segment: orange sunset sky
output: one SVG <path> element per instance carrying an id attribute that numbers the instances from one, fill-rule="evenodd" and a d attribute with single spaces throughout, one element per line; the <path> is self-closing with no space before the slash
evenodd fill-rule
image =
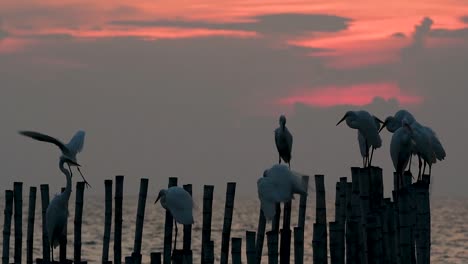
<path id="1" fill-rule="evenodd" d="M 445 172 L 452 180 L 438 182 L 439 193 L 463 193 L 456 174 L 463 168 L 462 152 L 468 144 L 457 139 L 468 130 L 466 122 L 451 122 L 452 117 L 468 115 L 465 105 L 468 61 L 468 2 L 463 0 L 395 1 L 366 0 L 350 1 L 229 0 L 203 1 L 160 0 L 138 1 L 77 0 L 67 1 L 45 0 L 0 1 L 0 120 L 4 126 L 0 134 L 6 140 L 0 154 L 6 162 L 4 169 L 12 175 L 57 174 L 51 149 L 17 137 L 15 130 L 35 129 L 68 139 L 79 127 L 88 130 L 87 149 L 82 158 L 91 173 L 106 176 L 118 173 L 144 175 L 154 171 L 154 160 L 158 161 L 158 180 L 175 173 L 188 181 L 196 173 L 203 180 L 224 182 L 239 175 L 256 175 L 276 160 L 272 134 L 279 113 L 286 113 L 295 141 L 293 164 L 298 171 L 330 174 L 329 183 L 348 172 L 350 165 L 360 165 L 354 130 L 333 127 L 346 109 L 364 108 L 372 110 L 382 119 L 403 107 L 413 111 L 420 121 L 437 130 L 448 152 L 448 160 L 435 165 L 435 174 Z M 386 170 L 393 170 L 388 153 L 389 134 L 383 147 L 376 155 Z M 233 163 L 238 164 L 237 172 L 228 172 L 224 178 L 218 175 Z M 242 176 L 241 182 L 250 187 L 253 176 Z M 33 160 L 31 166 L 22 166 L 24 159 Z M 339 147 L 347 149 L 337 154 L 333 150 Z M 333 166 L 335 158 L 344 165 Z M 47 181 L 45 175 L 35 181 Z M 13 178 L 4 178 L 5 184 Z"/>

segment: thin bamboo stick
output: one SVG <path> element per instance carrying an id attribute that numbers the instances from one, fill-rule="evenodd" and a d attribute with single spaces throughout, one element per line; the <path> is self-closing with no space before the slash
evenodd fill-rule
<path id="1" fill-rule="evenodd" d="M 2 260 L 2 264 L 8 264 L 9 262 L 10 244 L 11 226 L 11 222 L 13 211 L 13 198 L 14 194 L 12 190 L 6 190 L 5 193 L 5 205 L 4 216 L 3 237 L 3 245 Z"/>
<path id="2" fill-rule="evenodd" d="M 133 252 L 132 254 L 133 260 L 136 264 L 140 264 L 141 258 L 141 247 L 143 230 L 145 210 L 147 196 L 148 184 L 148 179 L 143 177 L 140 181 L 140 186 L 138 203 L 136 221 L 135 236 Z"/>
<path id="3" fill-rule="evenodd" d="M 234 237 L 232 239 L 232 246 L 231 250 L 232 258 L 232 264 L 241 264 L 242 248 L 242 238 L 238 238 Z"/>
<path id="4" fill-rule="evenodd" d="M 34 230 L 35 214 L 36 200 L 36 196 L 37 188 L 35 187 L 30 187 L 29 197 L 28 212 L 28 216 L 27 237 L 27 244 L 26 242 L 27 250 L 27 264 L 32 264 L 33 262 L 33 252 Z"/>
<path id="5" fill-rule="evenodd" d="M 277 264 L 278 262 L 278 233 L 275 231 L 269 231 L 265 234 L 267 235 L 268 253 L 268 263 L 271 264 Z"/>
<path id="6" fill-rule="evenodd" d="M 246 247 L 247 263 L 250 264 L 256 264 L 256 246 L 255 248 L 256 233 L 251 231 L 246 231 Z"/>
<path id="7" fill-rule="evenodd" d="M 172 238 L 173 222 L 173 218 L 169 210 L 166 210 L 165 215 L 165 224 L 164 239 L 164 243 L 163 260 L 164 264 L 170 264 L 171 262 L 172 248 Z M 169 180 L 168 186 L 169 188 L 175 186 L 177 186 L 177 178 L 175 177 L 170 177 Z"/>
<path id="8" fill-rule="evenodd" d="M 23 183 L 21 182 L 14 182 L 14 209 L 15 231 L 15 238 L 14 257 L 15 263 L 20 264 L 21 264 L 22 260 L 22 206 L 23 202 L 22 198 L 23 188 Z"/>
<path id="9" fill-rule="evenodd" d="M 212 207 L 214 187 L 213 185 L 204 185 L 203 206 L 203 212 L 202 235 L 202 249 L 201 251 L 202 255 L 201 259 L 203 264 L 203 260 L 212 261 L 209 254 L 213 254 L 214 247 L 214 243 L 211 239 L 211 233 L 212 211 Z M 205 257 L 205 251 L 207 247 L 210 247 L 206 253 L 207 254 Z"/>
<path id="10" fill-rule="evenodd" d="M 294 227 L 294 263 L 297 264 L 303 264 L 304 254 L 304 234 L 303 227 Z"/>
<path id="11" fill-rule="evenodd" d="M 46 212 L 49 202 L 49 186 L 46 184 L 41 184 L 40 187 L 41 192 L 42 216 L 42 236 L 43 256 L 42 260 L 45 264 L 50 262 L 50 247 L 47 233 L 46 224 Z"/>
<path id="12" fill-rule="evenodd" d="M 114 178 L 116 183 L 115 188 L 115 208 L 114 229 L 115 227 L 114 234 L 114 264 L 121 264 L 122 260 L 122 244 L 121 246 L 122 238 L 122 225 L 123 219 L 122 215 L 123 213 L 122 209 L 123 203 L 123 190 L 124 176 L 119 175 Z"/>
<path id="13" fill-rule="evenodd" d="M 110 231 L 111 233 L 112 211 L 112 180 L 106 180 L 104 181 L 105 189 L 105 223 L 103 239 L 103 244 L 102 263 L 106 263 L 108 261 L 109 257 Z"/>
<path id="14" fill-rule="evenodd" d="M 77 264 L 81 263 L 81 238 L 82 220 L 82 216 L 84 200 L 84 193 L 85 183 L 83 182 L 77 182 L 76 189 L 76 197 L 75 210 L 74 233 L 74 263 L 78 263 Z"/>
<path id="15" fill-rule="evenodd" d="M 266 219 L 264 215 L 262 210 L 260 208 L 258 226 L 257 230 L 256 249 L 256 254 L 257 264 L 260 264 L 261 262 L 262 255 L 263 251 L 264 240 L 266 228 Z"/>
<path id="16" fill-rule="evenodd" d="M 220 264 L 227 264 L 229 256 L 229 248 L 230 236 L 231 232 L 232 218 L 234 207 L 236 184 L 235 182 L 228 182 L 227 185 L 225 205 L 224 218 L 222 233 L 221 254 Z"/>

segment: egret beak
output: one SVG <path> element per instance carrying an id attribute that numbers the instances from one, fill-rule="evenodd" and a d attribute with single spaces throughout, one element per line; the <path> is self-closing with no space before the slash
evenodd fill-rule
<path id="1" fill-rule="evenodd" d="M 160 198 L 160 194 L 158 194 L 156 201 L 153 203 L 156 204 Z"/>
<path id="2" fill-rule="evenodd" d="M 337 126 L 347 118 L 348 116 L 346 113 L 344 116 L 336 125 Z"/>
<path id="3" fill-rule="evenodd" d="M 382 123 L 383 124 L 379 131 L 379 134 L 387 125 L 387 121 Z"/>
<path id="4" fill-rule="evenodd" d="M 374 116 L 374 117 L 379 123 L 384 124 L 384 122 L 378 118 Z"/>

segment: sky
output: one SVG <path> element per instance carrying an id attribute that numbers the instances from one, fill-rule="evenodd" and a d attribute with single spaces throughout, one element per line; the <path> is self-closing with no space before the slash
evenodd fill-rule
<path id="1" fill-rule="evenodd" d="M 26 188 L 48 182 L 53 194 L 66 182 L 58 167 L 59 150 L 55 146 L 21 137 L 17 130 L 34 130 L 54 136 L 67 142 L 79 128 L 86 131 L 85 148 L 78 158 L 91 185 L 90 194 L 103 194 L 104 180 L 125 174 L 125 193 L 137 194 L 140 177 L 150 178 L 150 195 L 167 185 L 167 177 L 178 177 L 181 184 L 194 183 L 194 192 L 202 193 L 202 184 L 215 184 L 215 194 L 224 195 L 227 181 L 238 182 L 238 194 L 256 198 L 256 180 L 278 160 L 273 133 L 283 112 L 287 117 L 287 125 L 294 137 L 291 168 L 308 175 L 325 174 L 327 192 L 334 193 L 335 182 L 341 177 L 350 176 L 350 167 L 361 165 L 356 130 L 335 125 L 347 110 L 365 109 L 382 119 L 401 109 L 409 109 L 419 122 L 434 129 L 447 151 L 447 159 L 433 166 L 433 193 L 437 196 L 465 196 L 468 179 L 462 172 L 466 163 L 467 108 L 465 102 L 468 97 L 468 2 L 460 0 L 396 1 L 365 0 L 351 1 L 251 0 L 153 1 L 29 0 L 0 2 L 0 163 L 3 175 L 0 179 L 1 190 L 12 188 L 14 181 L 23 181 Z M 375 152 L 374 165 L 383 167 L 386 193 L 390 193 L 393 169 L 389 153 L 390 133 L 382 132 L 383 146 Z"/>

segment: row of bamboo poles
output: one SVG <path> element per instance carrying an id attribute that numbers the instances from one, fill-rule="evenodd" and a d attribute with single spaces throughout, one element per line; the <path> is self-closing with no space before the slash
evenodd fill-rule
<path id="1" fill-rule="evenodd" d="M 406 184 L 403 189 L 393 192 L 393 200 L 383 197 L 382 169 L 373 167 L 371 168 L 352 168 L 352 181 L 348 182 L 345 176 L 336 184 L 335 219 L 327 224 L 324 175 L 315 175 L 316 203 L 316 220 L 313 226 L 313 239 L 312 243 L 313 263 L 318 264 L 333 263 L 354 263 L 415 264 L 430 263 L 430 230 L 429 177 L 425 174 L 422 182 L 411 183 L 411 174 L 405 174 Z M 260 264 L 262 260 L 265 235 L 267 239 L 268 263 L 290 263 L 291 259 L 296 263 L 304 263 L 304 233 L 307 203 L 307 195 L 300 195 L 298 221 L 291 231 L 291 202 L 284 204 L 283 209 L 277 204 L 277 213 L 271 224 L 271 230 L 266 231 L 266 221 L 260 209 L 257 231 L 246 231 L 245 236 L 246 259 L 248 264 Z M 148 179 L 141 179 L 138 203 L 133 251 L 130 256 L 122 256 L 122 230 L 123 176 L 115 176 L 113 263 L 109 258 L 110 238 L 112 222 L 112 200 L 113 180 L 105 180 L 105 218 L 101 261 L 103 264 L 120 263 L 140 264 L 142 260 L 141 246 L 148 186 Z M 22 211 L 23 183 L 15 182 L 12 190 L 5 190 L 5 201 L 2 264 L 8 264 L 12 215 L 14 215 L 14 263 L 22 263 Z M 173 220 L 170 213 L 166 210 L 163 252 L 150 252 L 151 263 L 193 263 L 193 254 L 191 249 L 192 225 L 185 225 L 183 231 L 183 249 L 172 250 L 172 240 Z M 220 257 L 220 264 L 227 264 L 230 256 L 234 264 L 241 263 L 242 255 L 242 237 L 231 237 L 231 230 L 236 188 L 236 183 L 230 181 L 227 185 Z M 201 263 L 211 264 L 215 261 L 214 242 L 211 236 L 212 212 L 214 185 L 204 185 L 203 194 L 203 213 L 202 226 Z M 81 258 L 81 241 L 82 217 L 85 186 L 83 182 L 77 182 L 76 189 L 74 232 L 74 249 L 73 260 L 67 259 L 66 239 L 60 244 L 59 263 L 88 263 Z M 26 249 L 26 264 L 33 264 L 33 240 L 36 204 L 36 187 L 30 187 Z M 50 251 L 45 225 L 42 225 L 42 258 L 36 259 L 36 263 L 50 263 Z M 49 203 L 49 186 L 43 183 L 40 187 L 42 206 L 42 223 L 44 223 L 46 210 Z M 177 186 L 177 178 L 170 177 L 168 187 Z M 192 195 L 192 184 L 187 184 L 182 187 Z M 302 176 L 304 186 L 308 186 L 310 176 Z M 280 230 L 281 210 L 283 218 Z M 291 243 L 294 248 L 292 256 Z M 327 245 L 329 240 L 329 252 Z"/>

